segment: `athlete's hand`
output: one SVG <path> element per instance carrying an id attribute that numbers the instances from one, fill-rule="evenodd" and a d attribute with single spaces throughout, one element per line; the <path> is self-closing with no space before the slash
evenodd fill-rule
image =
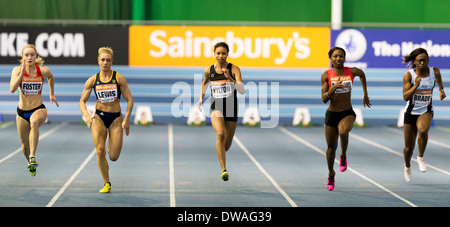
<path id="1" fill-rule="evenodd" d="M 224 74 L 224 76 L 228 79 L 230 79 L 230 73 L 228 69 L 226 68 L 222 68 L 221 70 Z"/>
<path id="2" fill-rule="evenodd" d="M 59 104 L 58 103 L 55 95 L 50 95 L 50 101 L 53 105 L 53 102 L 55 102 L 56 106 L 59 107 Z"/>
<path id="3" fill-rule="evenodd" d="M 343 85 L 341 79 L 340 81 L 341 77 L 339 77 L 335 84 L 333 85 L 337 90 L 337 88 L 344 89 L 345 89 L 345 86 Z"/>
<path id="4" fill-rule="evenodd" d="M 203 100 L 199 100 L 199 103 L 198 101 L 197 106 L 200 112 L 202 112 L 202 106 Z"/>
<path id="5" fill-rule="evenodd" d="M 122 122 L 122 127 L 125 131 L 126 136 L 129 136 L 129 131 L 130 127 L 129 125 L 129 121 L 125 120 Z"/>
<path id="6" fill-rule="evenodd" d="M 371 104 L 368 96 L 364 96 L 363 101 L 364 109 L 366 106 L 370 108 L 371 106 Z"/>
<path id="7" fill-rule="evenodd" d="M 91 128 L 92 122 L 93 124 L 93 119 L 95 118 L 95 114 L 94 116 L 88 115 L 89 116 L 85 116 L 86 122 L 87 127 L 90 128 Z"/>
<path id="8" fill-rule="evenodd" d="M 440 91 L 440 98 L 441 102 L 445 97 L 446 99 L 446 95 L 444 91 Z"/>
<path id="9" fill-rule="evenodd" d="M 417 86 L 419 86 L 421 81 L 421 77 L 417 76 L 416 75 L 415 82 L 415 86 L 419 87 Z"/>
<path id="10" fill-rule="evenodd" d="M 23 61 L 20 66 L 20 69 L 19 76 L 23 76 L 25 74 L 26 70 L 26 65 L 24 61 Z"/>

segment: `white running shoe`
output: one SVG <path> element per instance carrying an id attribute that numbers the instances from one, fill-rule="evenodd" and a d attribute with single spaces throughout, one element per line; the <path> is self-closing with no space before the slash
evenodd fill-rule
<path id="1" fill-rule="evenodd" d="M 411 181 L 411 170 L 410 166 L 409 168 L 405 166 L 404 171 L 404 176 L 406 181 L 409 182 Z"/>
<path id="2" fill-rule="evenodd" d="M 421 172 L 425 172 L 427 169 L 426 163 L 424 162 L 424 158 L 422 157 L 417 156 L 418 166 L 419 164 L 419 169 Z"/>

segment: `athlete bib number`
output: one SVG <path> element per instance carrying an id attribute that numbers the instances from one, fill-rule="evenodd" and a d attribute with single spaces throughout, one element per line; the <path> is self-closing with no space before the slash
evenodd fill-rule
<path id="1" fill-rule="evenodd" d="M 40 82 L 29 82 L 25 83 L 22 83 L 21 92 L 21 94 L 30 95 L 35 95 L 40 93 L 42 87 L 42 83 Z"/>
<path id="2" fill-rule="evenodd" d="M 227 82 L 213 81 L 211 82 L 211 86 L 212 96 L 215 98 L 227 98 L 231 96 L 233 91 L 233 83 L 231 82 Z"/>
<path id="3" fill-rule="evenodd" d="M 415 106 L 429 106 L 432 98 L 432 90 L 421 90 L 417 91 L 417 89 L 413 96 L 412 101 Z"/>
<path id="4" fill-rule="evenodd" d="M 114 101 L 119 98 L 118 97 L 117 84 L 106 84 L 102 85 L 97 85 L 96 87 L 96 91 L 98 99 L 101 103 L 113 102 Z"/>
<path id="5" fill-rule="evenodd" d="M 335 93 L 343 93 L 350 92 L 352 89 L 352 80 L 351 76 L 341 76 L 340 80 L 344 86 L 344 88 L 337 88 L 335 91 Z M 331 78 L 331 86 L 333 86 L 338 82 L 339 78 L 339 77 L 336 76 Z"/>

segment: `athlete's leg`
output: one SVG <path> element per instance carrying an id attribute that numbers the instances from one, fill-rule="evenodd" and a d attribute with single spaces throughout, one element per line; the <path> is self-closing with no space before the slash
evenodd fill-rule
<path id="1" fill-rule="evenodd" d="M 403 129 L 404 127 L 404 138 L 405 146 L 403 150 L 404 158 L 405 162 L 405 166 L 409 168 L 410 166 L 410 162 L 415 146 L 415 142 L 417 134 L 417 129 L 416 125 L 408 124 L 404 124 Z"/>
<path id="2" fill-rule="evenodd" d="M 428 112 L 423 114 L 418 117 L 416 127 L 417 125 L 418 142 L 417 140 L 419 150 L 418 155 L 419 157 L 423 157 L 427 145 L 428 139 L 428 132 L 431 126 L 431 123 L 433 118 L 433 114 Z"/>
<path id="3" fill-rule="evenodd" d="M 45 121 L 47 117 L 47 109 L 45 108 L 44 108 L 34 111 L 30 118 L 30 131 L 29 135 L 30 145 L 30 156 L 35 156 L 38 143 L 39 139 L 39 128 Z"/>
<path id="4" fill-rule="evenodd" d="M 123 132 L 122 125 L 123 117 L 121 114 L 120 116 L 116 118 L 110 126 L 109 129 L 108 149 L 109 159 L 112 161 L 117 161 L 120 155 L 122 147 L 123 141 Z"/>
<path id="5" fill-rule="evenodd" d="M 225 121 L 225 151 L 228 151 L 232 144 L 233 139 L 235 132 L 237 124 L 237 122 Z"/>
<path id="6" fill-rule="evenodd" d="M 352 115 L 348 115 L 341 120 L 338 125 L 338 131 L 340 139 L 341 145 L 341 155 L 339 156 L 346 156 L 346 152 L 348 147 L 348 141 L 349 133 L 353 127 L 355 121 L 355 117 Z"/>
<path id="7" fill-rule="evenodd" d="M 19 137 L 21 141 L 21 145 L 22 151 L 27 161 L 28 162 L 29 162 L 30 150 L 30 141 L 29 137 L 30 131 L 30 124 L 26 120 L 21 117 L 17 115 L 16 118 L 17 129 Z"/>
<path id="8" fill-rule="evenodd" d="M 226 170 L 226 166 L 225 137 L 225 123 L 224 118 L 221 112 L 219 111 L 215 111 L 211 113 L 211 122 L 217 136 L 216 145 L 216 150 L 218 157 L 220 165 L 221 165 L 222 171 Z"/>
<path id="9" fill-rule="evenodd" d="M 334 176 L 335 174 L 333 167 L 334 165 L 335 156 L 335 152 L 337 148 L 338 142 L 338 136 L 339 136 L 337 128 L 325 125 L 324 124 L 325 136 L 327 144 L 326 156 L 329 173 L 330 176 Z"/>
<path id="10" fill-rule="evenodd" d="M 94 144 L 96 148 L 97 156 L 97 164 L 103 179 L 105 183 L 110 181 L 109 180 L 109 172 L 108 174 L 109 166 L 105 156 L 106 154 L 105 145 L 107 137 L 107 131 L 106 127 L 101 119 L 99 115 L 96 114 L 91 127 L 92 129 L 92 133 Z"/>

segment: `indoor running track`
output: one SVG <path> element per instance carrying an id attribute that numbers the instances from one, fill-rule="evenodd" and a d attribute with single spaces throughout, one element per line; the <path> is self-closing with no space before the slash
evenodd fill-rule
<path id="1" fill-rule="evenodd" d="M 46 124 L 40 127 L 40 139 L 37 154 L 38 168 L 36 177 L 29 176 L 25 159 L 21 151 L 15 124 L 11 122 L 0 125 L 0 191 L 0 207 L 23 206 L 84 207 L 88 206 L 133 207 L 337 207 L 437 207 L 450 205 L 450 153 L 449 128 L 435 127 L 431 129 L 425 159 L 428 165 L 428 171 L 423 173 L 418 170 L 417 163 L 413 161 L 412 182 L 406 183 L 403 176 L 403 133 L 401 128 L 378 126 L 352 129 L 348 152 L 349 169 L 345 173 L 339 172 L 336 162 L 336 186 L 333 192 L 326 191 L 327 170 L 324 153 L 326 147 L 322 127 L 318 126 L 305 128 L 285 126 L 264 129 L 238 126 L 232 147 L 227 153 L 227 168 L 230 174 L 230 180 L 225 182 L 220 179 L 221 172 L 215 149 L 215 134 L 211 126 L 193 127 L 175 124 L 144 126 L 132 126 L 130 137 L 125 137 L 121 156 L 117 162 L 110 162 L 110 175 L 113 191 L 107 195 L 98 193 L 103 184 L 98 168 L 90 130 L 86 126 L 71 124 Z M 417 156 L 417 148 L 413 157 Z"/>

